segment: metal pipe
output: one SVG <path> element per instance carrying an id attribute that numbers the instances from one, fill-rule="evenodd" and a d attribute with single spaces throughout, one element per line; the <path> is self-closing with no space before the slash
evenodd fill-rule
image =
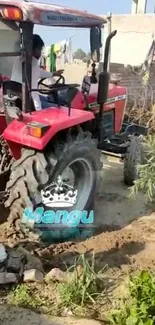
<path id="1" fill-rule="evenodd" d="M 112 20 L 111 22 L 112 17 L 112 13 L 109 13 L 108 17 L 107 15 L 108 25 L 108 35 L 110 35 L 112 31 Z M 111 55 L 111 43 L 110 45 L 109 51 L 108 66 L 108 71 L 110 71 L 110 67 Z"/>
<path id="2" fill-rule="evenodd" d="M 105 155 L 117 158 L 124 158 L 124 154 L 118 154 L 110 152 L 103 150 L 102 149 L 102 154 L 106 154 Z"/>
<path id="3" fill-rule="evenodd" d="M 103 71 L 107 71 L 108 67 L 109 53 L 110 46 L 111 40 L 116 34 L 117 32 L 117 30 L 115 30 L 109 34 L 106 40 L 104 55 L 103 70 Z"/>

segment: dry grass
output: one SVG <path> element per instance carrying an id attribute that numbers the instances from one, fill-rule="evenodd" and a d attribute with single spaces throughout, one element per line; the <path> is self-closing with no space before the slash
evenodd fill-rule
<path id="1" fill-rule="evenodd" d="M 155 105 L 153 105 L 149 107 L 136 107 L 128 108 L 126 109 L 125 118 L 126 119 L 134 123 L 138 123 L 136 124 L 147 126 L 149 130 L 149 133 L 154 133 L 155 131 Z"/>

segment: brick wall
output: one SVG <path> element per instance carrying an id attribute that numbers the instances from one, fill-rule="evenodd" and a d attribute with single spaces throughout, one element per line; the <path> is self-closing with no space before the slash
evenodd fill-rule
<path id="1" fill-rule="evenodd" d="M 150 67 L 149 78 L 147 87 L 143 82 L 144 73 L 140 71 L 143 70 L 140 68 L 136 69 L 132 69 L 134 68 L 127 66 L 122 65 L 124 64 L 111 63 L 110 68 L 110 72 L 113 73 L 117 73 L 121 74 L 121 80 L 120 84 L 126 87 L 128 91 L 128 101 L 127 105 L 128 107 L 135 106 L 146 106 L 153 104 L 155 96 L 155 63 L 152 63 Z"/>

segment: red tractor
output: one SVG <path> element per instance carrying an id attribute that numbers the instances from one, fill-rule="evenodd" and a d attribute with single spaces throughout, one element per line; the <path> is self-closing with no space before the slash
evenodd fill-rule
<path id="1" fill-rule="evenodd" d="M 62 75 L 53 86 L 47 86 L 43 80 L 39 80 L 38 89 L 32 89 L 48 96 L 52 108 L 36 111 L 31 97 L 31 73 L 33 24 L 52 26 L 90 28 L 91 47 L 98 58 L 100 45 L 96 47 L 97 37 L 99 45 L 101 41 L 101 30 L 106 22 L 103 18 L 82 11 L 46 4 L 18 1 L 0 0 L 0 38 L 1 44 L 0 57 L 12 57 L 21 56 L 23 68 L 22 76 L 23 84 L 8 80 L 1 80 L 1 91 L 3 95 L 4 112 L 0 116 L 0 132 L 7 143 L 14 159 L 6 186 L 1 193 L 5 206 L 10 209 L 9 219 L 15 225 L 21 216 L 25 207 L 35 208 L 41 205 L 45 208 L 53 207 L 54 194 L 53 189 L 57 182 L 67 184 L 63 193 L 56 193 L 61 196 L 61 207 L 65 208 L 70 201 L 70 210 L 88 210 L 92 209 L 102 166 L 100 159 L 102 151 L 107 155 L 121 156 L 124 160 L 124 179 L 126 183 L 131 185 L 138 176 L 137 165 L 141 160 L 141 146 L 142 138 L 147 132 L 146 128 L 138 125 L 123 123 L 124 114 L 127 100 L 127 93 L 126 88 L 109 83 L 109 74 L 107 70 L 110 42 L 117 32 L 113 32 L 107 37 L 103 67 L 98 79 L 95 70 L 95 61 L 92 66 L 92 77 L 85 76 L 81 88 L 76 84 L 66 84 L 64 77 Z M 5 152 L 1 152 L 1 166 L 4 161 Z M 65 190 L 74 187 L 69 196 Z M 52 107 L 53 101 L 57 106 Z M 40 84 L 44 87 L 39 88 Z"/>

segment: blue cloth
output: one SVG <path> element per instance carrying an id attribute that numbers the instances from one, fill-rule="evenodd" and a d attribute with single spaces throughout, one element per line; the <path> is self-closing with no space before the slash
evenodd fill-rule
<path id="1" fill-rule="evenodd" d="M 56 105 L 51 103 L 51 102 L 48 101 L 48 97 L 47 96 L 39 95 L 40 96 L 41 106 L 42 104 L 42 109 L 50 108 L 52 106 L 56 106 Z"/>

